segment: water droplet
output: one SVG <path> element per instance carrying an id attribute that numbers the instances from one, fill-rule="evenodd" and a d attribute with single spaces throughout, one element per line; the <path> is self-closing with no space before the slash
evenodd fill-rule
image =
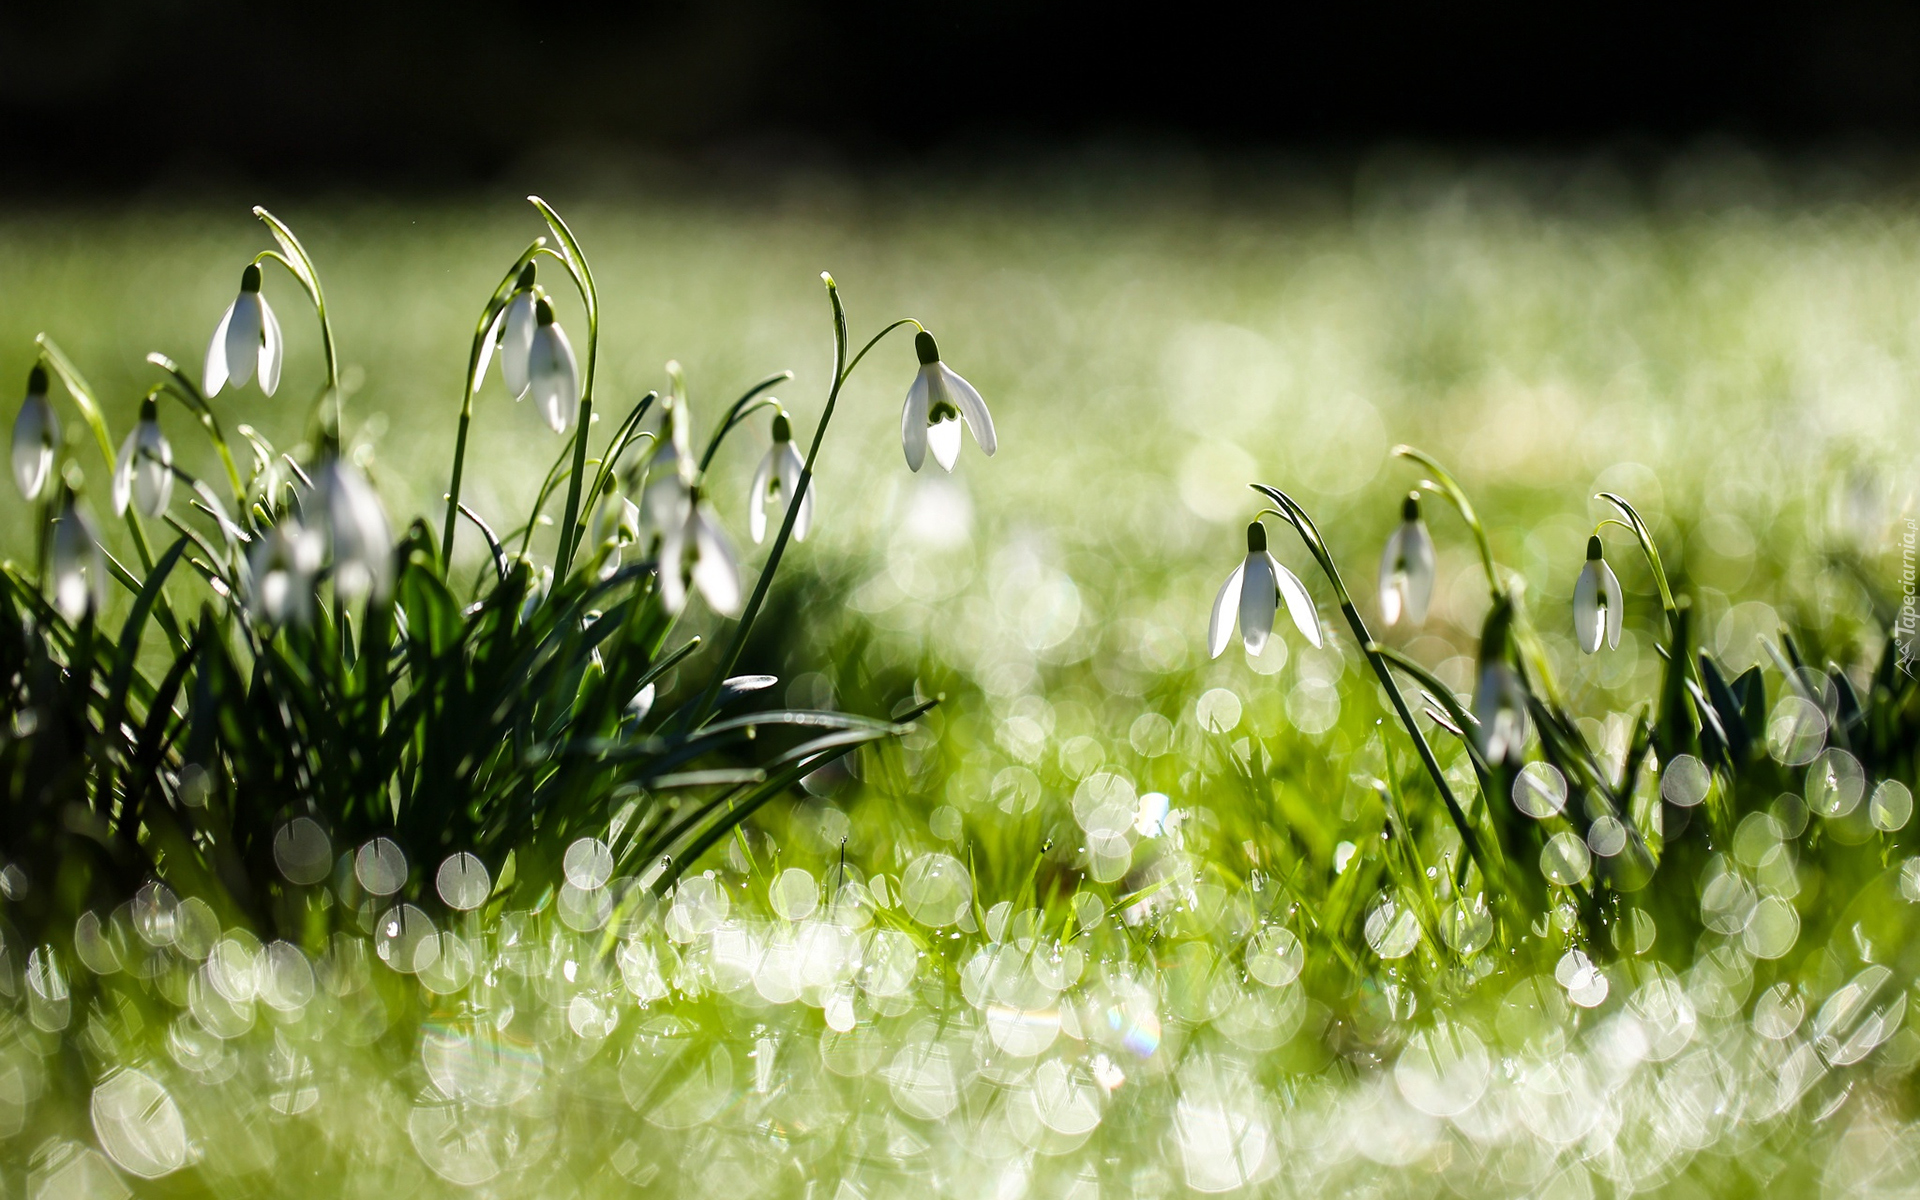
<path id="1" fill-rule="evenodd" d="M 300 885 L 318 884 L 327 877 L 332 867 L 332 848 L 326 833 L 317 822 L 307 817 L 298 817 L 280 827 L 274 836 L 273 851 L 276 864 L 287 881 Z"/>
<path id="2" fill-rule="evenodd" d="M 1557 815 L 1564 810 L 1568 795 L 1568 788 L 1562 772 L 1549 763 L 1538 761 L 1525 764 L 1516 777 L 1511 791 L 1515 807 L 1525 814 L 1537 820 Z"/>
<path id="3" fill-rule="evenodd" d="M 443 902 L 453 909 L 461 911 L 470 911 L 484 904 L 492 889 L 492 882 L 486 866 L 475 854 L 460 852 L 446 857 L 436 873 L 436 889 Z"/>
<path id="4" fill-rule="evenodd" d="M 908 866 L 902 877 L 900 889 L 902 901 L 910 915 L 921 924 L 936 928 L 955 925 L 972 900 L 972 883 L 964 865 L 950 855 L 936 853 L 923 856 Z"/>
<path id="5" fill-rule="evenodd" d="M 607 844 L 595 838 L 581 838 L 571 844 L 564 855 L 563 868 L 567 881 L 582 891 L 592 891 L 603 887 L 611 876 L 615 864 Z"/>
<path id="6" fill-rule="evenodd" d="M 152 1179 L 167 1175 L 186 1165 L 189 1153 L 185 1127 L 179 1108 L 165 1088 L 141 1070 L 127 1068 L 112 1074 L 95 1089 L 90 1102 L 92 1122 L 102 1148 L 122 1170 L 141 1178 Z"/>
<path id="7" fill-rule="evenodd" d="M 1704 763 L 1695 756 L 1683 754 L 1675 757 L 1667 763 L 1661 774 L 1661 795 L 1668 803 L 1685 808 L 1696 806 L 1705 799 L 1711 784 L 1711 773 Z"/>
<path id="8" fill-rule="evenodd" d="M 407 875 L 406 857 L 396 842 L 386 837 L 378 837 L 361 846 L 355 856 L 354 869 L 356 879 L 369 894 L 378 897 L 390 896 L 404 886 Z"/>

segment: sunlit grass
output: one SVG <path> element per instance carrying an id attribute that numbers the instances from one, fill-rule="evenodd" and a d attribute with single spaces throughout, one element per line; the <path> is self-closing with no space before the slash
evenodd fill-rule
<path id="1" fill-rule="evenodd" d="M 1784 627 L 1864 688 L 1900 599 L 1900 540 L 1913 509 L 1920 220 L 1898 207 L 1556 214 L 1466 184 L 1384 195 L 1350 213 L 1267 211 L 1253 198 L 1173 209 L 852 192 L 779 204 L 611 204 L 570 209 L 604 293 L 603 411 L 620 411 L 683 362 L 703 421 L 769 369 L 796 371 L 780 398 L 810 428 L 830 369 L 819 269 L 847 287 L 857 323 L 911 311 L 992 403 L 1003 449 L 946 477 L 904 471 L 897 408 L 913 363 L 902 343 L 850 388 L 819 478 L 818 534 L 789 559 L 804 577 L 775 593 L 802 636 L 749 646 L 795 708 L 839 704 L 884 717 L 906 698 L 946 697 L 915 731 L 765 812 L 661 910 L 640 902 L 607 925 L 605 880 L 490 924 L 442 914 L 444 960 L 409 978 L 350 936 L 313 963 L 256 956 L 271 930 L 234 935 L 230 995 L 213 934 L 151 931 L 126 909 L 122 985 L 61 1042 L 37 1031 L 24 953 L 9 943 L 8 1157 L 24 1177 L 107 1169 L 64 1137 L 217 1194 L 477 1184 L 505 1192 L 902 1192 L 1146 1195 L 1244 1186 L 1321 1195 L 1389 1174 L 1407 1193 L 1646 1190 L 1682 1177 L 1715 1190 L 1812 1189 L 1827 1169 L 1909 1171 L 1904 1081 L 1920 1042 L 1903 1024 L 1912 974 L 1910 824 L 1856 836 L 1763 801 L 1726 846 L 1752 898 L 1787 896 L 1795 934 L 1699 931 L 1705 878 L 1655 878 L 1664 905 L 1689 912 L 1686 941 L 1633 908 L 1494 925 L 1450 880 L 1461 848 L 1298 539 L 1275 528 L 1275 552 L 1306 579 L 1333 637 L 1316 652 L 1289 631 L 1258 660 L 1205 658 L 1206 610 L 1269 481 L 1311 509 L 1377 635 L 1372 570 L 1417 469 L 1387 455 L 1402 440 L 1436 452 L 1472 492 L 1587 738 L 1615 768 L 1661 677 L 1664 619 L 1642 561 L 1608 535 L 1630 605 L 1622 649 L 1588 658 L 1573 647 L 1568 599 L 1605 488 L 1648 514 L 1703 646 L 1732 671 L 1764 664 L 1774 701 L 1788 693 L 1764 646 Z M 326 272 L 350 384 L 348 437 L 372 441 L 374 475 L 395 514 L 437 513 L 473 312 L 526 235 L 519 211 L 289 210 Z M 124 429 L 154 347 L 195 364 L 252 235 L 239 213 L 12 220 L 0 349 L 50 331 L 94 379 Z M 1488 598 L 1466 531 L 1430 502 L 1441 571 L 1426 628 L 1390 640 L 1466 695 Z M 497 528 L 517 525 L 558 442 L 493 383 L 482 393 L 467 497 Z M 287 446 L 301 438 L 319 356 L 309 328 L 289 315 L 293 388 L 230 413 Z M 744 483 L 760 445 L 727 447 L 712 494 L 743 544 Z M 343 876 L 324 902 L 369 933 L 381 911 Z M 1428 726 L 1461 793 L 1475 791 L 1465 754 Z M 461 574 L 483 569 L 483 548 L 463 530 Z M 203 453 L 170 412 L 183 459 Z"/>

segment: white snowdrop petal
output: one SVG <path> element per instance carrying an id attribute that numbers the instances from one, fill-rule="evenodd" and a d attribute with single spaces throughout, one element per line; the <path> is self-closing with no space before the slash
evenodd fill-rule
<path id="1" fill-rule="evenodd" d="M 794 495 L 798 494 L 801 476 L 804 470 L 804 461 L 790 441 L 784 444 L 777 463 L 786 502 L 790 504 Z M 816 485 L 814 481 L 809 481 L 806 494 L 802 501 L 794 524 L 794 537 L 796 541 L 804 541 L 810 531 Z"/>
<path id="2" fill-rule="evenodd" d="M 948 396 L 960 413 L 985 455 L 992 456 L 997 448 L 997 438 L 989 411 L 978 391 L 967 381 L 942 363 L 938 364 L 947 387 Z"/>
<path id="3" fill-rule="evenodd" d="M 259 363 L 259 354 L 263 330 L 260 293 L 243 291 L 236 299 L 224 332 L 225 358 L 228 380 L 236 386 L 243 386 L 251 379 Z"/>
<path id="4" fill-rule="evenodd" d="M 1315 605 L 1301 580 L 1287 568 L 1280 564 L 1269 553 L 1266 557 L 1279 593 L 1285 600 L 1289 614 L 1302 635 L 1317 649 L 1323 645 L 1323 636 Z"/>
<path id="5" fill-rule="evenodd" d="M 116 516 L 124 516 L 131 499 L 133 468 L 137 450 L 137 431 L 128 433 L 121 446 L 111 483 L 111 503 Z"/>
<path id="6" fill-rule="evenodd" d="M 1218 591 L 1212 610 L 1208 635 L 1208 646 L 1210 657 L 1217 658 L 1223 653 L 1231 637 L 1235 617 L 1238 611 L 1245 571 L 1244 561 L 1234 568 Z"/>
<path id="7" fill-rule="evenodd" d="M 1391 534 L 1382 555 L 1379 572 L 1379 599 L 1383 623 L 1390 627 L 1397 623 L 1403 608 L 1403 595 L 1407 581 L 1401 568 L 1402 546 L 1407 527 L 1403 524 Z"/>
<path id="8" fill-rule="evenodd" d="M 1406 565 L 1406 614 L 1414 625 L 1423 624 L 1429 608 L 1435 577 L 1435 552 L 1431 537 L 1423 523 L 1415 521 L 1405 524 L 1405 538 L 1402 549 Z"/>
<path id="9" fill-rule="evenodd" d="M 749 515 L 749 532 L 755 544 L 761 544 L 764 540 L 767 526 L 766 503 L 775 465 L 776 447 L 768 451 L 762 458 L 757 467 L 750 486 Z"/>
<path id="10" fill-rule="evenodd" d="M 226 344 L 228 332 L 238 300 L 235 301 L 223 313 L 210 340 L 204 364 L 202 386 L 206 395 L 210 397 L 218 394 L 224 387 L 228 380 Z"/>
<path id="11" fill-rule="evenodd" d="M 1582 651 L 1589 654 L 1595 653 L 1600 647 L 1605 616 L 1599 609 L 1600 581 L 1593 561 L 1589 561 L 1583 567 L 1577 579 L 1573 602 L 1573 618 L 1577 644 Z"/>
<path id="12" fill-rule="evenodd" d="M 1607 563 L 1603 560 L 1598 563 L 1600 569 L 1602 592 L 1606 600 L 1606 638 L 1610 648 L 1617 649 L 1620 641 L 1624 607 L 1621 589 L 1616 576 Z"/>
<path id="13" fill-rule="evenodd" d="M 524 398 L 530 387 L 530 355 L 536 329 L 535 302 L 532 293 L 522 291 L 510 300 L 504 313 L 504 325 L 500 342 L 501 373 L 506 387 L 516 400 Z"/>
<path id="14" fill-rule="evenodd" d="M 1279 602 L 1273 562 L 1265 552 L 1250 553 L 1244 561 L 1244 573 L 1239 604 L 1239 617 L 1244 647 L 1248 654 L 1257 656 L 1262 652 L 1271 633 Z"/>
<path id="15" fill-rule="evenodd" d="M 923 366 L 911 386 L 903 404 L 902 421 L 902 440 L 906 460 L 911 470 L 918 472 L 924 464 L 927 448 L 927 420 L 930 407 L 928 368 Z"/>
<path id="16" fill-rule="evenodd" d="M 737 559 L 724 533 L 704 509 L 696 510 L 694 522 L 695 548 L 694 582 L 713 610 L 725 616 L 736 616 L 742 608 L 742 591 Z"/>
<path id="17" fill-rule="evenodd" d="M 468 384 L 470 393 L 477 393 L 491 364 L 510 306 L 503 306 L 496 314 L 482 337 L 478 355 Z"/>
<path id="18" fill-rule="evenodd" d="M 261 296 L 262 339 L 258 354 L 259 375 L 262 391 L 271 397 L 277 388 L 284 359 L 284 344 L 281 328 L 276 316 L 265 298 Z"/>
<path id="19" fill-rule="evenodd" d="M 950 472 L 957 460 L 962 440 L 962 424 L 959 420 L 949 419 L 926 427 L 926 442 L 935 459 L 944 470 Z"/>

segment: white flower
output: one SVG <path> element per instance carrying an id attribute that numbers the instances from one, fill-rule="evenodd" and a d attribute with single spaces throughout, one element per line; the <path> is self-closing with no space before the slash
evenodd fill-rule
<path id="1" fill-rule="evenodd" d="M 688 581 L 697 587 L 715 612 L 729 616 L 738 615 L 742 606 L 741 582 L 737 558 L 726 536 L 696 490 L 681 523 L 667 530 L 661 546 L 659 575 L 663 605 L 669 613 L 678 614 L 685 605 Z"/>
<path id="2" fill-rule="evenodd" d="M 1485 663 L 1480 672 L 1473 712 L 1478 725 L 1477 730 L 1483 755 L 1494 766 L 1520 758 L 1528 738 L 1527 693 L 1514 669 L 1498 659 Z"/>
<path id="3" fill-rule="evenodd" d="M 475 391 L 484 378 L 492 357 L 498 348 L 503 383 L 516 400 L 523 399 L 529 389 L 529 360 L 536 324 L 535 310 L 538 293 L 534 285 L 536 270 L 531 261 L 522 270 L 507 304 L 498 312 L 483 341 L 473 380 Z"/>
<path id="4" fill-rule="evenodd" d="M 779 411 L 773 421 L 773 443 L 759 464 L 752 482 L 749 509 L 750 532 L 756 545 L 764 540 L 767 528 L 766 504 L 770 501 L 778 502 L 781 512 L 798 490 L 804 462 L 792 442 L 790 419 L 784 411 Z M 794 522 L 793 534 L 795 541 L 804 541 L 811 526 L 815 487 L 811 481 Z"/>
<path id="5" fill-rule="evenodd" d="M 203 384 L 207 396 L 217 395 L 229 382 L 242 387 L 253 375 L 257 365 L 262 391 L 270 397 L 278 387 L 283 359 L 283 340 L 278 320 L 261 292 L 261 269 L 256 262 L 245 267 L 239 295 L 222 316 L 210 341 L 205 362 Z"/>
<path id="6" fill-rule="evenodd" d="M 378 601 L 389 593 L 393 569 L 393 541 L 386 515 L 375 492 L 356 468 L 337 456 L 329 456 L 315 474 L 315 504 L 333 565 L 335 590 L 343 595 L 356 596 L 368 592 Z"/>
<path id="7" fill-rule="evenodd" d="M 1577 580 L 1573 601 L 1573 616 L 1576 639 L 1583 651 L 1590 654 L 1598 651 L 1604 639 L 1609 648 L 1618 648 L 1621 634 L 1623 610 L 1622 592 L 1616 576 L 1604 559 L 1601 539 L 1596 534 L 1589 539 L 1586 562 Z"/>
<path id="8" fill-rule="evenodd" d="M 1414 626 L 1424 621 L 1430 601 L 1435 573 L 1435 554 L 1432 540 L 1421 518 L 1417 493 L 1411 493 L 1403 503 L 1403 521 L 1389 539 L 1381 560 L 1379 582 L 1379 599 L 1384 623 L 1389 626 L 1397 624 L 1403 612 Z"/>
<path id="9" fill-rule="evenodd" d="M 689 508 L 692 503 L 694 479 L 697 466 L 691 451 L 684 405 L 676 391 L 670 391 L 664 404 L 664 433 L 647 463 L 646 480 L 640 503 L 642 526 L 650 535 L 663 538 L 686 523 Z M 677 377 L 677 364 L 669 364 L 669 371 Z"/>
<path id="10" fill-rule="evenodd" d="M 555 432 L 564 433 L 577 417 L 580 399 L 580 384 L 577 363 L 573 350 L 564 332 L 556 322 L 550 302 L 543 297 L 534 302 L 535 325 L 527 354 L 527 385 L 534 400 Z M 503 357 L 503 372 L 507 366 Z"/>
<path id="11" fill-rule="evenodd" d="M 150 396 L 143 401 L 139 421 L 123 443 L 113 479 L 112 500 L 116 515 L 124 515 L 130 502 L 136 502 L 140 511 L 150 517 L 158 517 L 168 506 L 174 483 L 171 447 L 158 425 L 155 400 Z"/>
<path id="12" fill-rule="evenodd" d="M 1271 633 L 1280 599 L 1284 596 L 1289 613 L 1302 635 L 1316 648 L 1322 646 L 1322 635 L 1314 603 L 1299 578 L 1269 554 L 1264 526 L 1257 519 L 1247 527 L 1248 554 L 1224 582 L 1214 601 L 1208 637 L 1210 655 L 1216 658 L 1223 653 L 1230 639 L 1237 612 L 1245 649 L 1249 655 L 1260 655 Z"/>
<path id="13" fill-rule="evenodd" d="M 37 364 L 30 371 L 27 392 L 14 426 L 11 452 L 15 481 L 26 500 L 38 498 L 50 475 L 60 435 L 59 423 L 46 397 L 48 378 L 45 368 Z"/>
<path id="14" fill-rule="evenodd" d="M 941 362 L 934 337 L 923 330 L 916 335 L 915 346 L 921 367 L 904 403 L 902 421 L 903 446 L 908 465 L 916 472 L 922 468 L 929 447 L 942 468 L 950 472 L 961 448 L 961 424 L 962 420 L 986 455 L 993 456 L 998 445 L 991 417 L 977 389 Z"/>
<path id="15" fill-rule="evenodd" d="M 324 539 L 320 533 L 305 528 L 289 514 L 256 542 L 249 561 L 252 584 L 249 607 L 255 618 L 271 626 L 306 623 L 311 617 L 313 580 L 323 561 Z"/>
<path id="16" fill-rule="evenodd" d="M 89 612 L 97 613 L 104 609 L 107 598 L 107 570 L 97 531 L 88 515 L 69 497 L 56 523 L 51 545 L 51 567 L 54 605 L 70 622 L 78 622 Z"/>

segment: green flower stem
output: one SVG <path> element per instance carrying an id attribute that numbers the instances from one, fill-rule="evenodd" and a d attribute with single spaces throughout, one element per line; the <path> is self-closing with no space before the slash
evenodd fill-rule
<path id="1" fill-rule="evenodd" d="M 699 464 L 700 472 L 704 475 L 724 438 L 753 411 L 773 402 L 769 399 L 748 407 L 758 397 L 770 388 L 793 378 L 793 372 L 789 370 L 771 375 L 755 384 L 732 405 L 712 436 Z"/>
<path id="2" fill-rule="evenodd" d="M 222 460 L 237 505 L 244 511 L 246 505 L 245 488 L 225 437 L 214 412 L 199 388 L 169 356 L 156 351 L 148 354 L 147 361 L 159 367 L 172 377 L 158 388 L 172 393 L 196 416 Z M 150 390 L 149 395 L 156 394 L 155 390 Z"/>
<path id="3" fill-rule="evenodd" d="M 1409 458 L 1426 468 L 1432 477 L 1432 483 L 1455 507 L 1473 534 L 1490 589 L 1497 598 L 1503 591 L 1498 575 L 1488 535 L 1469 499 L 1448 471 L 1429 455 L 1413 447 L 1403 444 L 1394 447 L 1392 453 L 1396 456 Z"/>
<path id="4" fill-rule="evenodd" d="M 107 467 L 108 479 L 112 478 L 117 468 L 117 458 L 110 434 L 92 388 L 60 348 L 44 332 L 35 336 L 42 358 L 60 378 L 93 434 Z M 124 516 L 144 572 L 151 573 L 154 563 L 152 551 L 136 513 L 130 505 Z M 162 594 L 155 604 L 155 618 L 179 648 L 185 644 L 170 606 Z"/>
<path id="5" fill-rule="evenodd" d="M 821 277 L 827 289 L 833 316 L 835 347 L 835 368 L 833 381 L 793 495 L 786 503 L 783 521 L 759 575 L 749 601 L 720 664 L 692 716 L 689 727 L 698 727 L 711 711 L 725 678 L 733 671 L 788 544 L 812 478 L 817 457 L 845 382 L 866 354 L 893 331 L 908 325 L 921 330 L 919 321 L 905 317 L 886 326 L 849 359 L 846 313 L 831 275 L 823 272 Z"/>
<path id="6" fill-rule="evenodd" d="M 1596 493 L 1596 498 L 1605 500 L 1624 515 L 1625 521 L 1609 519 L 1601 524 L 1616 524 L 1628 529 L 1635 537 L 1650 566 L 1670 628 L 1677 615 L 1677 605 L 1656 544 L 1646 523 L 1629 502 L 1614 492 Z"/>
<path id="7" fill-rule="evenodd" d="M 541 198 L 530 195 L 529 200 L 540 212 L 560 243 L 559 253 L 543 246 L 535 253 L 546 253 L 564 265 L 579 291 L 585 308 L 588 327 L 586 365 L 582 378 L 579 412 L 573 452 L 573 464 L 561 526 L 555 570 L 556 580 L 565 578 L 572 563 L 593 405 L 593 391 L 597 359 L 598 329 L 597 291 L 590 269 L 574 235 L 563 219 Z"/>
<path id="8" fill-rule="evenodd" d="M 255 206 L 252 213 L 266 225 L 284 252 L 284 256 L 269 251 L 256 256 L 255 263 L 268 258 L 277 261 L 294 276 L 308 293 L 320 324 L 328 390 L 340 404 L 338 393 L 339 376 L 336 346 L 317 269 L 298 238 L 287 225 L 261 206 Z M 336 409 L 336 428 L 339 413 Z"/>
<path id="9" fill-rule="evenodd" d="M 477 324 L 471 345 L 447 501 L 447 507 L 441 542 L 442 572 L 450 569 L 468 438 L 473 412 L 473 402 L 482 383 L 479 373 L 480 360 L 485 344 L 501 309 L 509 302 L 519 275 L 526 265 L 546 243 L 544 237 L 536 238 L 516 260 L 494 291 Z"/>
<path id="10" fill-rule="evenodd" d="M 1285 493 L 1266 485 L 1255 484 L 1255 489 L 1280 505 L 1334 587 L 1345 618 L 1427 769 L 1471 858 L 1478 867 L 1489 890 L 1502 880 L 1483 850 L 1479 838 L 1453 792 L 1431 748 L 1406 705 L 1384 659 L 1371 648 L 1375 645 L 1314 523 L 1304 510 Z"/>

